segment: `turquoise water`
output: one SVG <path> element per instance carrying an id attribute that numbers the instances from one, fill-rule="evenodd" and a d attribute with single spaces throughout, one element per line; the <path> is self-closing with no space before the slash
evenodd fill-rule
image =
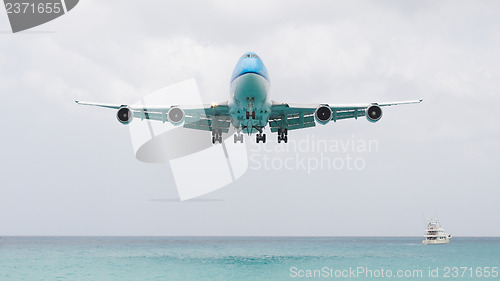
<path id="1" fill-rule="evenodd" d="M 203 238 L 139 237 L 1 237 L 0 242 L 0 281 L 37 280 L 305 280 L 316 279 L 321 280 L 336 279 L 365 280 L 369 279 L 420 280 L 500 280 L 499 276 L 495 277 L 491 267 L 500 267 L 500 238 L 453 238 L 449 245 L 421 245 L 421 238 L 379 238 L 359 237 L 311 238 L 221 238 L 207 237 Z M 438 278 L 429 277 L 429 268 L 435 271 L 438 266 Z M 385 275 L 391 270 L 392 278 L 381 277 L 383 268 Z M 457 267 L 458 276 L 454 277 L 453 267 Z M 313 277 L 299 277 L 310 273 Z M 403 276 L 398 279 L 398 269 Z M 415 277 L 403 277 L 408 273 Z M 358 269 L 365 271 L 356 275 Z M 447 270 L 450 277 L 445 277 Z"/>

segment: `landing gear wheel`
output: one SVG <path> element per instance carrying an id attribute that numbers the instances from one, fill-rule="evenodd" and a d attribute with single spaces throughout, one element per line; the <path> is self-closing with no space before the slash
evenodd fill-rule
<path id="1" fill-rule="evenodd" d="M 255 119 L 256 117 L 255 111 L 253 111 L 252 114 L 252 119 Z"/>
<path id="2" fill-rule="evenodd" d="M 256 135 L 256 141 L 258 144 L 261 140 L 264 144 L 266 141 L 266 136 L 267 135 L 263 134 L 260 133 Z"/>
<path id="3" fill-rule="evenodd" d="M 243 134 L 234 134 L 234 143 L 240 142 L 243 143 Z"/>
<path id="4" fill-rule="evenodd" d="M 258 144 L 261 140 L 264 144 L 266 141 L 266 134 L 262 134 L 260 133 L 256 135 L 256 141 Z"/>
<path id="5" fill-rule="evenodd" d="M 246 119 L 249 119 L 250 115 L 250 114 L 247 110 L 246 115 Z"/>
<path id="6" fill-rule="evenodd" d="M 280 142 L 283 141 L 286 143 L 288 142 L 288 138 L 287 135 L 288 131 L 285 127 L 284 129 L 279 128 L 278 131 L 278 143 L 282 143 Z"/>
<path id="7" fill-rule="evenodd" d="M 215 144 L 216 142 L 221 143 L 222 143 L 223 140 L 222 135 L 222 130 L 220 129 L 213 129 L 212 132 L 212 143 Z"/>

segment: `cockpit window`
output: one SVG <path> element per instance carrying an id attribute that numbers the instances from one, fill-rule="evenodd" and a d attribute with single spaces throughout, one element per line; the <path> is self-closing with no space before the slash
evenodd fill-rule
<path id="1" fill-rule="evenodd" d="M 243 57 L 248 58 L 257 58 L 259 57 L 255 54 L 253 54 L 249 53 L 251 54 L 247 54 Z"/>

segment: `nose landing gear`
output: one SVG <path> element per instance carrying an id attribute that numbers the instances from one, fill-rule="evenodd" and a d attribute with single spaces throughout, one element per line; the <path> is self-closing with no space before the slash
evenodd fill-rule
<path id="1" fill-rule="evenodd" d="M 246 119 L 250 119 L 251 116 L 253 120 L 254 119 L 256 118 L 255 111 L 252 111 L 251 114 L 248 110 L 246 113 Z"/>

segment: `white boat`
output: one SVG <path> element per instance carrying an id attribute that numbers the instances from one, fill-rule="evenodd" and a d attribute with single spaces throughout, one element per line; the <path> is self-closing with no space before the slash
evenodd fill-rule
<path id="1" fill-rule="evenodd" d="M 425 231 L 426 233 L 424 237 L 426 238 L 422 241 L 422 244 L 447 244 L 449 243 L 452 236 L 451 235 L 446 233 L 439 223 L 438 219 L 428 219 L 428 222 L 427 227 Z"/>

